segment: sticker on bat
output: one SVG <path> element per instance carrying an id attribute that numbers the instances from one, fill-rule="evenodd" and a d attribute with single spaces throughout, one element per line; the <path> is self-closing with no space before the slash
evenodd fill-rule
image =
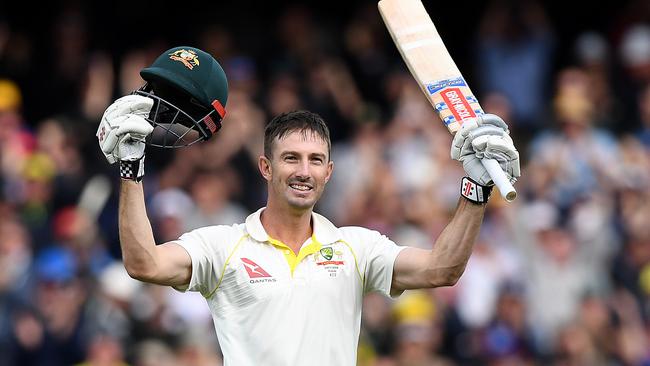
<path id="1" fill-rule="evenodd" d="M 447 104 L 442 102 L 440 102 L 435 104 L 435 109 L 439 112 L 448 109 Z"/>
<path id="2" fill-rule="evenodd" d="M 434 83 L 427 83 L 426 86 L 428 92 L 432 95 L 446 88 L 451 87 L 467 87 L 467 83 L 465 81 L 462 77 L 458 77 L 451 79 L 441 80 Z"/>
<path id="3" fill-rule="evenodd" d="M 459 88 L 455 87 L 451 87 L 443 90 L 440 94 L 443 99 L 458 122 L 469 118 L 476 117 L 475 113 L 466 99 Z"/>
<path id="4" fill-rule="evenodd" d="M 435 107 L 436 111 L 441 112 L 447 110 L 448 110 L 448 105 L 444 102 L 437 102 L 439 103 L 435 103 L 434 109 Z M 472 95 L 468 96 L 466 96 L 467 101 L 471 104 L 476 103 L 478 103 L 477 99 Z M 483 113 L 484 112 L 479 109 L 474 109 L 474 113 L 477 115 L 482 115 Z"/>
<path id="5" fill-rule="evenodd" d="M 450 116 L 444 117 L 443 122 L 445 125 L 446 126 L 452 123 L 456 122 L 456 120 L 453 115 L 448 115 Z"/>

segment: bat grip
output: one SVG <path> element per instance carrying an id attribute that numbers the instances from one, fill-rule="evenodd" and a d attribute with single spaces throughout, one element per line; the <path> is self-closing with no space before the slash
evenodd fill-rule
<path id="1" fill-rule="evenodd" d="M 483 165 L 486 169 L 488 173 L 499 190 L 502 197 L 508 202 L 512 202 L 516 197 L 517 193 L 507 177 L 496 160 L 492 159 L 482 159 L 481 161 Z"/>

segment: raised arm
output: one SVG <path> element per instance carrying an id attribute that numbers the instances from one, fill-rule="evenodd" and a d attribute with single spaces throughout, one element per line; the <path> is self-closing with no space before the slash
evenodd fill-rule
<path id="1" fill-rule="evenodd" d="M 165 285 L 182 286 L 190 282 L 192 265 L 190 256 L 181 246 L 172 242 L 156 246 L 151 226 L 146 213 L 143 188 L 140 182 L 144 173 L 144 163 L 145 137 L 152 132 L 153 128 L 145 119 L 152 107 L 153 101 L 149 98 L 136 95 L 129 95 L 119 99 L 109 106 L 102 117 L 97 133 L 99 144 L 109 163 L 119 163 L 121 179 L 119 210 L 119 230 L 120 242 L 125 267 L 130 276 L 142 281 Z"/>
<path id="2" fill-rule="evenodd" d="M 437 239 L 432 250 L 427 250 L 416 248 L 406 248 L 397 257 L 394 265 L 391 292 L 395 294 L 408 289 L 429 288 L 454 285 L 463 273 L 479 232 L 485 209 L 485 205 L 472 203 L 465 199 L 461 198 L 453 218 Z"/>
<path id="3" fill-rule="evenodd" d="M 142 281 L 164 285 L 177 286 L 183 286 L 189 284 L 191 276 L 192 267 L 191 258 L 185 249 L 173 242 L 156 246 L 151 226 L 146 213 L 142 184 L 132 181 L 122 180 L 120 190 L 119 213 L 119 229 L 120 243 L 125 267 L 130 276 Z"/>
<path id="4" fill-rule="evenodd" d="M 513 183 L 520 175 L 519 164 L 519 156 L 509 135 L 507 125 L 497 116 L 488 114 L 479 117 L 475 120 L 465 122 L 460 130 L 455 135 L 451 150 L 452 158 L 461 161 L 467 175 L 461 182 L 461 197 L 454 216 L 438 238 L 430 251 L 414 248 L 408 248 L 400 252 L 394 263 L 391 293 L 395 294 L 407 289 L 426 288 L 454 285 L 463 273 L 472 251 L 473 245 L 478 235 L 492 184 L 490 176 L 480 162 L 482 158 L 495 159 Z"/>

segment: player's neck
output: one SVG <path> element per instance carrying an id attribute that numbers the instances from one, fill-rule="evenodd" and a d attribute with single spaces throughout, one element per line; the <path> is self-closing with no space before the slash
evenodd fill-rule
<path id="1" fill-rule="evenodd" d="M 272 202 L 268 202 L 266 207 L 261 216 L 261 222 L 268 235 L 272 238 L 280 241 L 287 245 L 296 253 L 298 253 L 302 245 L 312 234 L 311 219 L 312 209 L 298 211 L 294 210 L 284 209 L 275 205 Z"/>

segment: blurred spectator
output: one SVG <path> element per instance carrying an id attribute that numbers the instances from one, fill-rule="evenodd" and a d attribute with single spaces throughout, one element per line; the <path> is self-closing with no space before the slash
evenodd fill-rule
<path id="1" fill-rule="evenodd" d="M 15 297 L 23 300 L 27 300 L 27 293 L 26 293 L 32 261 L 31 240 L 29 235 L 24 226 L 14 218 L 10 217 L 4 217 L 0 222 L 0 256 L 0 298 L 5 299 Z"/>
<path id="2" fill-rule="evenodd" d="M 559 355 L 555 364 L 559 366 L 568 365 L 599 365 L 606 364 L 606 360 L 589 335 L 586 330 L 578 325 L 573 324 L 563 328 L 558 336 L 559 347 L 557 347 Z"/>
<path id="3" fill-rule="evenodd" d="M 302 108 L 302 104 L 299 92 L 299 83 L 292 75 L 286 74 L 278 74 L 274 79 L 268 93 L 268 106 L 269 114 L 273 116 L 279 115 L 285 111 L 297 110 Z"/>
<path id="4" fill-rule="evenodd" d="M 648 151 L 650 151 L 650 83 L 647 83 L 645 87 L 641 91 L 638 98 L 638 105 L 640 120 L 639 119 L 640 125 L 639 130 L 637 134 L 638 139 L 641 141 Z"/>
<path id="5" fill-rule="evenodd" d="M 436 318 L 436 310 L 428 291 L 409 291 L 402 295 L 395 305 L 393 312 L 396 321 L 395 338 L 395 366 L 449 366 L 453 363 L 436 353 L 441 341 L 441 329 Z"/>
<path id="6" fill-rule="evenodd" d="M 496 304 L 493 318 L 484 329 L 481 343 L 482 352 L 489 363 L 497 365 L 515 363 L 523 364 L 532 360 L 538 355 L 534 343 L 532 329 L 526 319 L 526 304 L 524 290 L 521 284 L 513 282 L 505 282 L 502 286 Z"/>
<path id="7" fill-rule="evenodd" d="M 578 69 L 566 69 L 559 74 L 556 95 L 554 99 L 554 108 L 559 127 L 558 131 L 542 133 L 532 141 L 529 155 L 531 159 L 529 169 L 535 194 L 539 197 L 549 199 L 562 208 L 566 208 L 577 200 L 598 192 L 610 192 L 619 184 L 620 174 L 618 146 L 612 134 L 604 130 L 593 127 L 593 117 L 594 107 L 587 95 L 590 85 L 584 72 Z"/>
<path id="8" fill-rule="evenodd" d="M 176 344 L 187 330 L 188 323 L 171 307 L 168 301 L 170 291 L 174 291 L 170 288 L 154 285 L 145 285 L 135 294 L 131 300 L 131 313 L 133 317 L 133 337 L 137 340 L 147 339 L 151 338 L 161 340 L 169 344 Z M 188 316 L 195 316 L 194 313 Z"/>
<path id="9" fill-rule="evenodd" d="M 624 119 L 622 107 L 618 98 L 614 93 L 611 78 L 612 63 L 609 45 L 604 37 L 598 33 L 593 31 L 589 31 L 581 34 L 577 37 L 574 47 L 574 51 L 576 55 L 577 63 L 587 76 L 589 86 L 587 94 L 594 108 L 593 114 L 594 126 L 601 127 L 606 127 L 618 131 L 630 122 L 622 120 Z"/>
<path id="10" fill-rule="evenodd" d="M 383 105 L 384 99 L 381 89 L 377 87 L 377 82 L 384 78 L 389 66 L 389 58 L 383 47 L 382 41 L 389 36 L 377 16 L 377 11 L 373 3 L 362 5 L 347 25 L 344 31 L 342 42 L 349 59 L 348 65 L 357 82 L 360 92 L 370 100 L 378 101 Z"/>
<path id="11" fill-rule="evenodd" d="M 113 65 L 108 55 L 102 52 L 98 52 L 90 56 L 85 85 L 82 97 L 82 115 L 89 121 L 98 121 L 102 116 L 106 105 L 110 104 L 113 94 L 114 80 Z"/>
<path id="12" fill-rule="evenodd" d="M 516 276 L 517 263 L 512 261 L 505 252 L 487 242 L 485 236 L 481 236 L 475 245 L 474 252 L 467 265 L 466 271 L 458 283 L 457 308 L 461 319 L 469 328 L 480 328 L 486 326 L 495 312 L 500 290 L 505 283 Z"/>
<path id="13" fill-rule="evenodd" d="M 24 226 L 14 218 L 4 216 L 0 221 L 0 266 L 0 354 L 7 355 L 9 359 L 0 361 L 0 365 L 9 365 L 14 361 L 9 357 L 14 353 L 11 340 L 14 310 L 29 303 L 31 296 L 29 292 L 31 281 L 30 273 L 32 262 L 31 244 L 29 236 Z"/>
<path id="14" fill-rule="evenodd" d="M 631 15 L 637 20 L 625 23 L 622 32 L 620 42 L 617 49 L 619 57 L 621 70 L 619 77 L 616 81 L 617 92 L 620 96 L 620 100 L 625 103 L 625 118 L 629 128 L 634 128 L 634 122 L 642 116 L 636 115 L 638 99 L 646 85 L 650 82 L 650 26 L 648 25 L 650 20 L 650 11 L 646 5 L 641 5 L 636 9 L 636 14 Z M 648 18 L 642 19 L 645 14 Z M 637 3 L 637 5 L 642 4 L 642 1 Z"/>
<path id="15" fill-rule="evenodd" d="M 372 121 L 357 125 L 352 140 L 336 143 L 332 147 L 332 159 L 336 166 L 326 190 L 319 204 L 319 208 L 326 215 L 339 224 L 352 222 L 349 213 L 352 206 L 377 182 L 378 176 L 385 167 L 381 157 L 382 146 L 381 134 L 378 124 Z"/>
<path id="16" fill-rule="evenodd" d="M 223 171 L 198 173 L 191 184 L 190 191 L 192 198 L 195 203 L 194 210 L 184 219 L 185 223 L 184 232 L 201 227 L 215 225 L 230 225 L 243 222 L 247 216 L 247 212 L 245 208 L 229 199 L 232 195 L 234 182 L 230 173 L 224 169 Z"/>
<path id="17" fill-rule="evenodd" d="M 136 345 L 135 359 L 133 365 L 136 366 L 173 366 L 177 365 L 172 349 L 160 341 L 154 340 L 146 340 Z"/>
<path id="18" fill-rule="evenodd" d="M 148 66 L 148 62 L 146 52 L 139 50 L 132 50 L 124 55 L 121 61 L 119 77 L 118 78 L 118 94 L 121 96 L 126 95 L 138 89 L 142 86 L 143 82 L 139 75 L 139 71 L 144 67 Z"/>
<path id="19" fill-rule="evenodd" d="M 96 332 L 116 340 L 122 345 L 131 344 L 133 340 L 133 324 L 131 302 L 135 295 L 142 287 L 141 283 L 129 277 L 124 267 L 122 262 L 113 262 L 105 267 L 99 276 L 98 286 L 100 290 L 98 295 L 90 305 L 89 311 L 96 320 Z"/>
<path id="20" fill-rule="evenodd" d="M 83 361 L 88 344 L 86 332 L 92 320 L 85 317 L 83 309 L 87 299 L 88 294 L 78 274 L 78 264 L 73 253 L 66 249 L 53 247 L 42 251 L 36 259 L 35 266 L 36 284 L 34 296 L 35 306 L 38 316 L 28 312 L 16 312 L 15 334 L 20 346 L 16 348 L 17 359 L 25 359 L 16 364 L 42 364 L 46 362 L 50 365 L 70 365 Z"/>
<path id="21" fill-rule="evenodd" d="M 648 306 L 648 300 L 640 280 L 644 269 L 650 262 L 650 226 L 648 222 L 649 213 L 648 204 L 650 197 L 646 191 L 632 190 L 627 190 L 621 193 L 620 208 L 620 219 L 625 238 L 623 245 L 612 264 L 612 276 L 615 283 L 629 291 L 636 299 L 644 312 L 645 319 L 650 319 L 650 310 Z"/>
<path id="22" fill-rule="evenodd" d="M 185 221 L 194 209 L 195 204 L 186 192 L 177 188 L 170 188 L 155 193 L 151 200 L 150 207 L 152 226 L 155 227 L 155 231 L 158 235 L 156 241 L 162 243 L 178 239 L 184 231 L 184 228 L 188 226 Z"/>
<path id="23" fill-rule="evenodd" d="M 650 81 L 650 26 L 646 24 L 633 24 L 624 33 L 620 48 L 620 53 L 623 65 L 637 86 L 641 86 Z"/>
<path id="24" fill-rule="evenodd" d="M 178 351 L 178 365 L 185 366 L 217 366 L 223 363 L 220 353 L 218 351 L 219 348 L 215 341 L 216 337 L 213 335 L 214 329 L 211 324 L 205 329 L 209 328 L 211 332 L 210 337 L 207 337 L 205 333 L 200 331 L 189 331 L 182 341 Z"/>
<path id="25" fill-rule="evenodd" d="M 615 344 L 611 341 L 610 337 L 614 332 L 614 315 L 606 299 L 598 296 L 590 295 L 586 295 L 581 302 L 578 323 L 579 327 L 584 329 L 596 349 L 600 353 L 602 357 L 612 361 L 616 358 L 617 348 Z"/>
<path id="26" fill-rule="evenodd" d="M 545 100 L 548 87 L 547 81 L 550 75 L 555 41 L 552 27 L 548 22 L 543 8 L 537 1 L 531 0 L 522 1 L 506 0 L 496 0 L 491 2 L 483 16 L 480 26 L 477 52 L 475 56 L 480 89 L 483 94 L 495 92 L 505 95 L 512 105 L 513 111 L 513 129 L 523 134 L 527 131 L 536 130 L 542 126 Z"/>
<path id="27" fill-rule="evenodd" d="M 577 315 L 580 298 L 593 289 L 593 280 L 589 277 L 593 263 L 589 254 L 591 248 L 579 245 L 574 234 L 562 225 L 557 208 L 547 202 L 536 202 L 528 206 L 512 225 L 518 230 L 517 243 L 522 251 L 524 282 L 526 289 L 526 306 L 528 310 L 527 316 L 529 324 L 534 325 L 532 329 L 536 348 L 545 354 L 553 349 L 553 342 L 562 326 L 566 324 Z"/>
<path id="28" fill-rule="evenodd" d="M 0 167 L 2 171 L 2 194 L 5 199 L 10 202 L 21 202 L 24 196 L 23 189 L 23 165 L 25 161 L 34 148 L 34 137 L 30 131 L 26 128 L 21 111 L 22 105 L 22 93 L 18 86 L 11 80 L 1 79 L 0 84 Z"/>
<path id="29" fill-rule="evenodd" d="M 364 299 L 364 310 L 362 313 L 362 337 L 361 346 L 366 352 L 380 357 L 390 355 L 393 349 L 393 334 L 391 314 L 391 304 L 388 299 L 378 294 L 368 294 Z M 364 343 L 368 343 L 365 349 Z M 366 349 L 371 347 L 371 351 Z"/>
<path id="30" fill-rule="evenodd" d="M 51 114 L 63 113 L 71 115 L 78 115 L 82 93 L 82 86 L 83 78 L 86 74 L 88 59 L 88 31 L 86 15 L 77 7 L 72 6 L 55 16 L 55 20 L 48 34 L 51 38 L 48 43 L 52 47 L 48 50 L 52 60 L 47 70 L 37 70 L 42 76 L 38 85 L 41 93 L 48 97 L 39 99 L 39 107 L 43 108 Z"/>
<path id="31" fill-rule="evenodd" d="M 15 111 L 19 110 L 22 104 L 22 98 L 21 91 L 15 83 L 10 80 L 2 79 L 0 82 L 0 109 L 3 113 L 11 111 Z"/>
<path id="32" fill-rule="evenodd" d="M 13 199 L 18 199 L 18 212 L 23 222 L 26 226 L 34 240 L 35 247 L 37 250 L 52 240 L 52 235 L 50 226 L 52 218 L 54 189 L 53 179 L 55 172 L 55 168 L 51 158 L 44 154 L 40 153 L 34 153 L 24 160 L 23 171 L 21 175 L 22 180 L 17 180 L 19 191 L 14 192 Z"/>
<path id="33" fill-rule="evenodd" d="M 75 257 L 79 271 L 87 272 L 97 276 L 111 261 L 111 259 L 103 242 L 99 240 L 96 223 L 92 219 L 85 210 L 75 207 L 65 207 L 55 213 L 53 218 L 52 227 L 54 239 L 53 245 L 71 251 Z"/>
<path id="34" fill-rule="evenodd" d="M 90 344 L 88 351 L 88 356 L 85 361 L 76 365 L 77 366 L 128 366 L 124 361 L 124 353 L 121 344 L 114 339 L 108 336 L 99 336 L 94 338 Z"/>
<path id="35" fill-rule="evenodd" d="M 638 305 L 627 291 L 622 290 L 615 293 L 611 300 L 611 305 L 616 315 L 618 321 L 616 331 L 614 335 L 616 354 L 621 361 L 626 364 L 631 364 L 646 365 L 650 364 L 650 335 L 644 330 Z"/>

